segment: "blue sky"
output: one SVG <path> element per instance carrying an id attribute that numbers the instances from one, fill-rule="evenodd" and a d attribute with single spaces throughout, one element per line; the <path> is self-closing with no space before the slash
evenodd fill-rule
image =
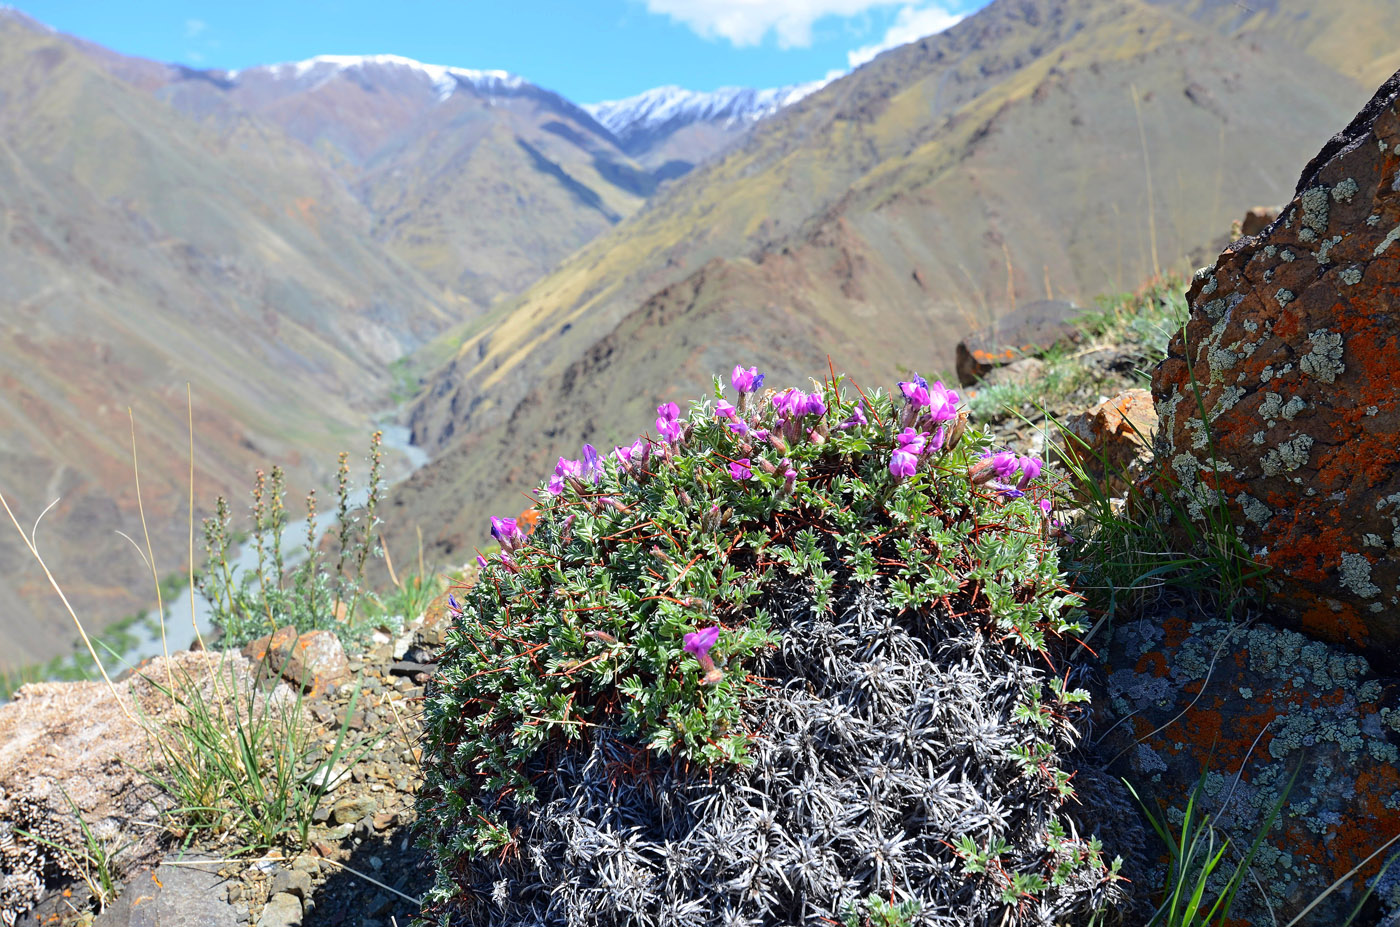
<path id="1" fill-rule="evenodd" d="M 705 91 L 727 85 L 767 87 L 818 79 L 863 62 L 876 51 L 945 28 L 987 0 L 460 0 L 454 3 L 399 0 L 141 0 L 118 4 L 101 0 L 9 0 L 39 21 L 124 53 L 201 67 L 237 68 L 328 54 L 397 54 L 435 64 L 511 71 L 581 103 L 623 97 L 666 83 Z"/>

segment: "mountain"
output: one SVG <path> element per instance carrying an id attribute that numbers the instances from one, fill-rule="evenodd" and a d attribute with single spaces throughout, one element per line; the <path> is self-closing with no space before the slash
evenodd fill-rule
<path id="1" fill-rule="evenodd" d="M 91 624 L 149 607 L 151 572 L 116 530 L 142 539 L 134 489 L 127 407 L 133 407 L 140 443 L 141 487 L 161 573 L 179 569 L 186 559 L 186 382 L 194 394 L 200 508 L 221 491 L 240 509 L 254 467 L 285 462 L 300 488 L 323 481 L 339 450 L 364 446 L 370 418 L 393 384 L 388 366 L 460 317 L 435 284 L 376 242 L 374 217 L 314 151 L 265 122 L 234 115 L 217 125 L 195 122 L 151 94 L 117 78 L 65 38 L 14 12 L 0 14 L 0 489 L 27 525 L 53 498 L 62 500 L 38 528 L 39 544 L 70 598 Z M 43 576 L 8 525 L 0 535 L 0 665 L 51 655 L 73 636 L 70 623 Z"/>
<path id="2" fill-rule="evenodd" d="M 636 210 L 658 181 L 620 150 L 609 132 L 583 109 L 555 93 L 510 74 L 425 64 L 396 56 L 327 56 L 230 72 L 160 65 L 106 53 L 107 67 L 115 74 L 142 86 L 190 117 L 216 127 L 251 116 L 275 127 L 324 156 L 374 217 L 373 237 L 462 302 L 461 313 L 481 312 L 502 296 L 515 293 L 553 267 L 559 260 Z"/>
<path id="3" fill-rule="evenodd" d="M 1356 63 L 1310 53 L 1289 44 L 1289 35 L 1325 47 L 1294 28 L 1311 7 L 1303 0 L 1274 0 L 1238 31 L 1224 27 L 1220 4 L 1126 0 L 998 0 L 946 32 L 896 49 L 760 122 L 738 145 L 677 181 L 626 222 L 587 245 L 481 324 L 434 348 L 449 358 L 429 377 L 410 414 L 415 437 L 437 458 L 395 494 L 396 519 L 437 528 L 438 550 L 455 556 L 482 538 L 486 515 L 515 512 L 554 459 L 588 440 L 601 446 L 627 439 L 647 425 L 656 402 L 703 391 L 710 376 L 736 363 L 758 364 L 778 381 L 825 372 L 828 360 L 867 383 L 889 385 L 903 370 L 950 371 L 957 336 L 1025 299 L 1050 295 L 1090 303 L 1097 293 L 1135 287 L 1215 235 L 1251 205 L 1283 201 L 1292 189 L 1295 171 L 1370 95 Z M 1400 40 L 1400 22 L 1379 15 L 1385 0 L 1349 0 L 1343 5 L 1386 39 L 1370 46 L 1385 54 Z"/>
<path id="4" fill-rule="evenodd" d="M 758 121 L 818 90 L 827 81 L 816 81 L 767 90 L 727 87 L 711 92 L 691 91 L 672 85 L 655 88 L 630 98 L 585 105 L 585 109 L 614 135 L 623 151 L 654 172 L 659 179 L 669 179 L 686 173 L 697 164 L 734 143 Z"/>

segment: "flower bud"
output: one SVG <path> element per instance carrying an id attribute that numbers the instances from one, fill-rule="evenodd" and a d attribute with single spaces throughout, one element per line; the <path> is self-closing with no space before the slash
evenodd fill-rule
<path id="1" fill-rule="evenodd" d="M 969 414 L 967 410 L 963 410 L 958 413 L 954 422 L 949 431 L 945 447 L 950 451 L 954 449 L 960 441 L 965 431 L 968 420 Z"/>

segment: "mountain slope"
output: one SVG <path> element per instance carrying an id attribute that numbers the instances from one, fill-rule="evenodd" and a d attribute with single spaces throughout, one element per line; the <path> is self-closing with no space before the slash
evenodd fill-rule
<path id="1" fill-rule="evenodd" d="M 480 311 L 502 296 L 515 293 L 553 267 L 560 259 L 636 210 L 657 181 L 619 149 L 611 134 L 578 105 L 512 74 L 429 65 L 396 56 L 328 56 L 234 72 L 198 71 L 105 54 L 105 66 L 125 79 L 138 82 L 185 113 L 215 127 L 250 116 L 273 125 L 326 157 L 375 217 L 374 237 L 446 290 L 465 297 L 464 314 Z"/>
<path id="2" fill-rule="evenodd" d="M 1273 54 L 1254 40 L 1236 40 L 1171 8 L 1130 0 L 999 0 L 946 33 L 890 52 L 762 123 L 738 148 L 681 180 L 631 220 L 586 247 L 466 337 L 414 406 L 414 436 L 441 456 L 397 496 L 404 518 L 453 517 L 438 539 L 444 551 L 478 538 L 485 514 L 521 508 L 520 493 L 581 440 L 619 441 L 650 421 L 645 410 L 667 396 L 693 394 L 710 375 L 736 362 L 759 363 L 782 379 L 826 370 L 826 357 L 867 382 L 888 383 L 900 369 L 950 370 L 956 335 L 1024 298 L 1052 294 L 1086 301 L 1106 289 L 1130 288 L 1217 233 L 1250 204 L 1275 201 L 1291 190 L 1297 166 L 1365 99 L 1369 90 L 1311 57 Z"/>
<path id="3" fill-rule="evenodd" d="M 391 385 L 387 365 L 443 329 L 454 316 L 427 279 L 374 243 L 370 215 L 306 146 L 255 120 L 233 117 L 217 127 L 196 124 L 147 93 L 114 78 L 68 41 L 16 14 L 0 13 L 0 328 L 0 484 L 8 500 L 31 518 L 53 498 L 63 499 L 39 529 L 40 544 L 76 607 L 94 622 L 144 609 L 150 602 L 149 572 L 116 529 L 139 538 L 126 407 L 133 405 L 141 441 L 142 488 L 161 570 L 172 571 L 185 561 L 186 436 L 184 383 L 191 383 L 195 404 L 201 505 L 219 491 L 243 498 L 253 467 L 282 460 L 304 487 L 344 448 L 362 446 L 371 411 Z M 0 666 L 51 654 L 72 636 L 65 615 L 17 539 L 8 529 L 0 535 Z"/>

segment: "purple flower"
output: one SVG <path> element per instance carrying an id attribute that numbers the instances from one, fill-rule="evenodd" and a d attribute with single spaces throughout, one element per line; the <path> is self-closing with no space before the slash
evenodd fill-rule
<path id="1" fill-rule="evenodd" d="M 463 613 L 462 607 L 455 598 L 453 594 L 449 593 L 448 600 L 449 611 L 453 618 L 461 618 Z M 484 558 L 477 557 L 480 562 L 484 567 Z"/>
<path id="2" fill-rule="evenodd" d="M 929 406 L 930 402 L 930 396 L 927 381 L 915 373 L 911 381 L 900 381 L 898 385 L 909 404 L 915 407 L 922 408 Z"/>
<path id="3" fill-rule="evenodd" d="M 684 638 L 684 649 L 699 659 L 703 660 L 708 657 L 710 649 L 714 646 L 718 639 L 720 631 L 719 626 L 714 626 L 686 634 Z"/>
<path id="4" fill-rule="evenodd" d="M 736 407 L 725 400 L 719 400 L 715 409 L 715 417 L 720 418 L 733 419 L 736 414 Z"/>
<path id="5" fill-rule="evenodd" d="M 554 469 L 553 474 L 545 490 L 551 495 L 558 495 L 562 492 L 565 481 L 570 477 L 579 478 L 583 477 L 584 467 L 583 463 L 577 460 L 572 460 L 560 457 Z"/>
<path id="6" fill-rule="evenodd" d="M 789 467 L 784 474 L 784 480 L 783 493 L 790 494 L 794 491 L 796 479 L 798 475 L 796 470 Z"/>
<path id="7" fill-rule="evenodd" d="M 909 454 L 918 455 L 924 452 L 928 438 L 927 433 L 917 432 L 911 427 L 907 427 L 896 436 L 901 450 Z"/>
<path id="8" fill-rule="evenodd" d="M 675 421 L 679 418 L 679 408 L 675 402 L 668 402 L 657 407 L 658 420 Z"/>
<path id="9" fill-rule="evenodd" d="M 868 420 L 863 409 L 863 402 L 858 402 L 854 408 L 850 417 L 838 426 L 839 430 L 844 430 L 859 426 L 864 426 L 868 425 Z"/>
<path id="10" fill-rule="evenodd" d="M 598 483 L 603 473 L 603 466 L 598 452 L 592 444 L 585 444 L 582 449 L 583 455 L 583 473 L 589 477 L 594 484 Z"/>
<path id="11" fill-rule="evenodd" d="M 678 421 L 658 417 L 656 421 L 656 426 L 662 438 L 669 444 L 674 444 L 678 442 L 684 430 L 684 426 Z"/>
<path id="12" fill-rule="evenodd" d="M 737 481 L 745 481 L 753 478 L 753 474 L 750 464 L 750 458 L 743 458 L 729 464 L 729 470 L 733 479 Z"/>
<path id="13" fill-rule="evenodd" d="M 702 668 L 705 672 L 701 680 L 701 684 L 708 685 L 717 682 L 723 677 L 723 673 L 714 663 L 709 652 L 716 642 L 720 631 L 719 627 L 715 626 L 687 634 L 684 639 L 684 649 L 696 657 Z"/>
<path id="14" fill-rule="evenodd" d="M 1039 506 L 1045 516 L 1049 517 L 1053 508 L 1053 501 L 1048 498 L 1040 500 Z"/>
<path id="15" fill-rule="evenodd" d="M 898 479 L 902 479 L 913 476 L 917 469 L 918 457 L 906 449 L 900 449 L 893 452 L 889 467 L 890 473 Z"/>
<path id="16" fill-rule="evenodd" d="M 932 387 L 928 388 L 927 392 L 929 400 L 929 417 L 933 423 L 939 423 L 951 420 L 957 416 L 958 393 L 944 387 L 941 381 L 935 381 Z"/>
<path id="17" fill-rule="evenodd" d="M 826 406 L 820 392 L 814 392 L 806 396 L 804 410 L 805 414 L 821 416 L 825 414 L 826 410 Z"/>
<path id="18" fill-rule="evenodd" d="M 735 418 L 728 426 L 731 431 L 737 435 L 744 436 L 750 431 L 750 425 L 741 419 Z"/>
<path id="19" fill-rule="evenodd" d="M 764 375 L 758 373 L 756 367 L 744 368 L 736 364 L 731 375 L 731 381 L 735 389 L 742 394 L 753 393 L 762 387 Z"/>
<path id="20" fill-rule="evenodd" d="M 480 569 L 485 569 L 487 565 L 487 561 L 485 557 L 479 554 L 476 556 L 476 561 Z"/>
<path id="21" fill-rule="evenodd" d="M 492 516 L 490 520 L 491 524 L 491 534 L 506 552 L 512 551 L 526 540 L 526 535 L 519 527 L 515 518 L 501 518 Z"/>
<path id="22" fill-rule="evenodd" d="M 1016 459 L 1022 475 L 1016 486 L 1018 490 L 1024 491 L 1032 480 L 1040 474 L 1043 468 L 1043 460 L 1033 456 L 1022 456 Z"/>

